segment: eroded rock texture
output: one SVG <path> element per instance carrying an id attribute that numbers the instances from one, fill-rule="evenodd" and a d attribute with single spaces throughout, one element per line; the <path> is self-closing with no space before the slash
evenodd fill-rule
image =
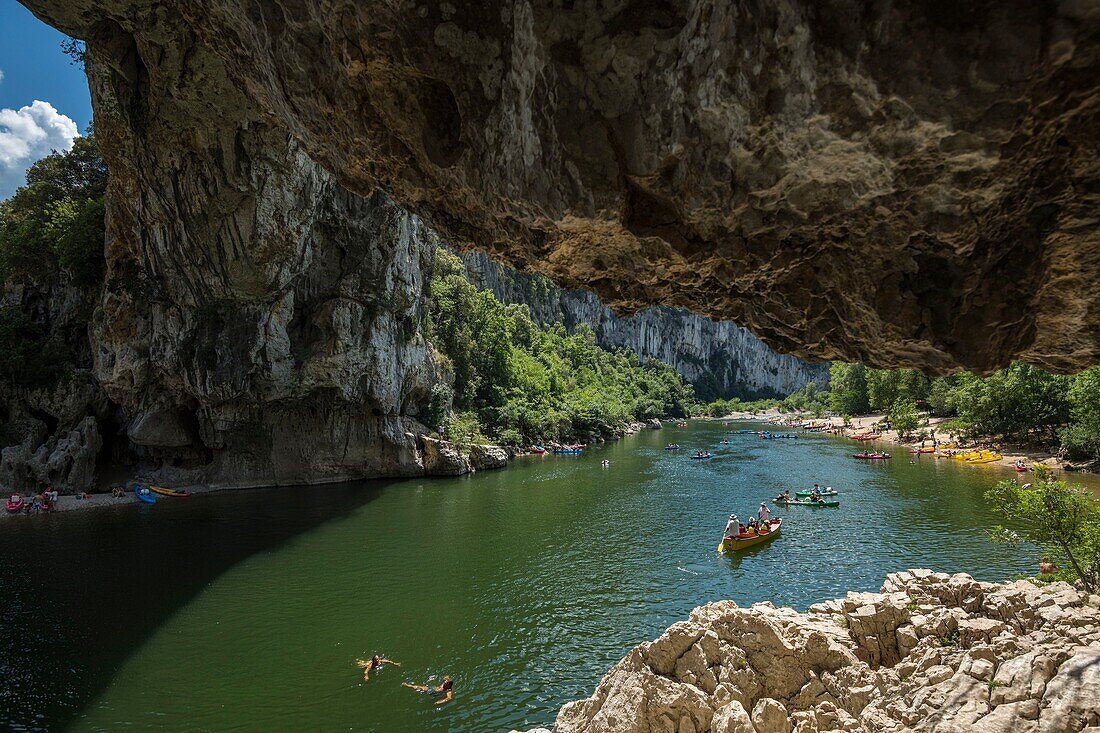
<path id="1" fill-rule="evenodd" d="M 268 120 L 229 81 L 222 63 L 161 6 L 149 5 L 144 14 L 127 19 L 145 35 L 137 39 L 113 24 L 100 28 L 91 42 L 90 70 L 98 136 L 110 168 L 107 281 L 93 320 L 94 368 L 101 385 L 127 416 L 127 437 L 174 481 L 238 485 L 315 482 L 367 476 L 423 473 L 415 437 L 425 430 L 414 420 L 437 373 L 420 328 L 426 270 L 436 241 L 420 222 L 380 194 L 363 197 L 349 192 L 304 153 L 295 138 Z"/>
<path id="2" fill-rule="evenodd" d="M 629 348 L 643 358 L 655 358 L 670 365 L 686 380 L 694 385 L 696 396 L 705 401 L 731 397 L 787 396 L 811 382 L 823 387 L 828 381 L 828 363 L 811 364 L 793 356 L 778 354 L 744 328 L 730 321 L 715 321 L 686 310 L 661 306 L 647 308 L 631 316 L 619 316 L 589 291 L 557 289 L 542 275 L 522 273 L 493 261 L 484 252 L 474 251 L 462 256 L 472 282 L 493 292 L 501 302 L 527 304 L 536 321 L 545 324 L 562 323 L 571 333 L 582 323 L 591 327 L 600 346 L 610 349 Z"/>
<path id="3" fill-rule="evenodd" d="M 857 0 L 473 0 L 469 2 L 282 0 L 22 0 L 51 23 L 92 43 L 93 56 L 117 67 L 127 86 L 117 101 L 136 122 L 174 121 L 176 135 L 140 135 L 144 150 L 104 144 L 116 173 L 130 167 L 134 226 L 192 236 L 204 222 L 176 215 L 174 199 L 209 197 L 212 209 L 233 209 L 232 178 L 194 189 L 157 167 L 158 157 L 193 155 L 190 166 L 237 160 L 314 160 L 361 196 L 382 188 L 454 241 L 478 244 L 519 268 L 543 272 L 565 286 L 592 288 L 610 304 L 630 310 L 659 302 L 742 323 L 781 351 L 940 371 L 962 366 L 988 370 L 1017 356 L 1059 371 L 1095 364 L 1100 349 L 1098 199 L 1098 7 L 1092 0 L 868 3 Z M 284 197 L 321 173 L 307 165 L 266 191 Z M 236 87 L 210 92 L 216 57 Z M 181 78 L 165 68 L 194 55 L 195 75 Z M 174 258 L 192 257 L 183 239 L 163 238 Z M 277 266 L 241 277 L 269 284 Z M 224 125 L 247 133 L 230 145 Z"/>
<path id="4" fill-rule="evenodd" d="M 975 582 L 970 576 L 915 570 L 888 576 L 880 594 L 851 593 L 844 599 L 816 605 L 806 614 L 764 603 L 745 610 L 726 600 L 695 609 L 688 620 L 671 626 L 658 640 L 638 646 L 606 675 L 591 698 L 564 705 L 557 718 L 553 733 L 813 733 L 832 731 L 894 732 L 1075 733 L 1100 727 L 1100 597 L 1086 598 L 1064 582 L 1040 588 L 1025 581 L 1002 585 Z"/>
<path id="5" fill-rule="evenodd" d="M 96 478 L 97 465 L 103 458 L 115 458 L 118 412 L 92 374 L 87 332 L 87 317 L 94 304 L 95 293 L 70 283 L 29 278 L 19 281 L 13 278 L 0 286 L 0 306 L 17 308 L 30 316 L 63 348 L 64 368 L 70 371 L 52 387 L 32 389 L 4 385 L 0 391 L 0 485 L 10 490 L 33 491 L 47 485 L 62 490 L 83 490 L 92 486 Z"/>

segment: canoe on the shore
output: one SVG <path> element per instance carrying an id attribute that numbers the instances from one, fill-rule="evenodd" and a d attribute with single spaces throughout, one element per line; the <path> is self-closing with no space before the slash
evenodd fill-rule
<path id="1" fill-rule="evenodd" d="M 9 513 L 17 513 L 24 507 L 24 500 L 23 495 L 13 494 L 6 500 L 5 505 L 6 511 Z"/>
<path id="2" fill-rule="evenodd" d="M 881 434 L 862 434 L 864 435 L 851 436 L 853 440 L 862 441 L 868 441 L 880 439 L 882 437 Z"/>
<path id="3" fill-rule="evenodd" d="M 746 534 L 735 537 L 724 537 L 718 546 L 718 552 L 732 552 L 737 551 L 772 540 L 780 534 L 783 519 L 773 519 L 768 522 L 771 528 L 768 532 L 760 534 Z"/>
<path id="4" fill-rule="evenodd" d="M 832 489 L 826 489 L 818 492 L 818 496 L 836 496 L 840 493 Z M 796 492 L 796 496 L 801 497 L 807 497 L 812 495 L 812 490 L 805 490 Z"/>
<path id="5" fill-rule="evenodd" d="M 799 500 L 789 501 L 776 498 L 775 503 L 780 505 L 789 506 L 800 506 L 823 507 L 840 507 L 840 501 L 821 501 Z"/>
<path id="6" fill-rule="evenodd" d="M 867 460 L 881 460 L 890 459 L 891 455 L 887 453 L 858 453 L 852 455 L 853 458 Z"/>
<path id="7" fill-rule="evenodd" d="M 179 498 L 184 498 L 189 497 L 192 495 L 189 491 L 174 489 L 152 485 L 147 487 L 153 492 L 160 495 Z"/>
<path id="8" fill-rule="evenodd" d="M 989 463 L 1001 460 L 1003 456 L 997 453 L 990 453 L 988 454 L 967 459 L 966 463 L 975 464 L 982 464 Z"/>
<path id="9" fill-rule="evenodd" d="M 147 486 L 140 484 L 135 484 L 133 491 L 138 500 L 148 504 L 155 504 L 157 500 L 156 496 Z"/>

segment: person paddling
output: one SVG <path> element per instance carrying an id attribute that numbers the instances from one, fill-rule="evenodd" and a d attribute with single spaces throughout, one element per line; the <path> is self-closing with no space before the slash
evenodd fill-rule
<path id="1" fill-rule="evenodd" d="M 724 537 L 737 537 L 739 533 L 739 524 L 737 516 L 735 514 L 731 514 L 724 530 Z"/>
<path id="2" fill-rule="evenodd" d="M 369 660 L 357 659 L 356 663 L 363 671 L 363 677 L 364 681 L 369 681 L 369 675 L 370 671 L 380 669 L 386 664 L 390 664 L 396 666 L 401 666 L 399 662 L 380 657 L 381 656 L 376 654 Z"/>
<path id="3" fill-rule="evenodd" d="M 417 685 L 406 682 L 402 682 L 402 686 L 409 688 L 415 691 L 434 696 L 438 698 L 434 703 L 436 705 L 441 705 L 453 700 L 453 679 L 449 676 L 444 676 L 441 684 L 437 687 L 432 687 L 428 685 Z"/>
<path id="4" fill-rule="evenodd" d="M 758 512 L 759 522 L 766 525 L 770 519 L 770 510 L 767 506 L 763 501 L 760 505 Z"/>

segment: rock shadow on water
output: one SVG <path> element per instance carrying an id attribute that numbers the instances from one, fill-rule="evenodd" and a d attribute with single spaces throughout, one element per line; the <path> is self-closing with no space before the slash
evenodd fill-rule
<path id="1" fill-rule="evenodd" d="M 0 621 L 5 632 L 0 639 L 0 729 L 16 731 L 59 730 L 74 722 L 106 688 L 119 668 L 167 620 L 225 572 L 255 554 L 270 551 L 328 521 L 344 517 L 378 497 L 390 481 L 234 491 L 159 502 L 155 507 L 122 506 L 6 522 L 0 543 Z"/>

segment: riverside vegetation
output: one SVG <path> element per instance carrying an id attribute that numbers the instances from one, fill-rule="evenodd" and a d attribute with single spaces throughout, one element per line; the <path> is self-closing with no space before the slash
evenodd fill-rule
<path id="1" fill-rule="evenodd" d="M 920 409 L 948 419 L 939 430 L 968 438 L 991 438 L 1053 450 L 1064 450 L 1069 457 L 1092 463 L 1100 463 L 1100 367 L 1093 367 L 1073 376 L 1051 374 L 1043 369 L 1018 362 L 984 377 L 967 372 L 931 379 L 912 369 L 885 370 L 836 361 L 831 365 L 829 386 L 822 390 L 812 383 L 783 400 L 761 400 L 747 403 L 736 400 L 720 400 L 698 408 L 699 413 L 717 417 L 739 411 L 778 408 L 821 415 L 829 411 L 848 416 L 879 412 L 885 414 L 901 435 L 912 435 L 920 425 Z"/>
<path id="2" fill-rule="evenodd" d="M 659 417 L 687 415 L 693 404 L 693 391 L 670 366 L 650 358 L 641 363 L 631 350 L 606 350 L 596 345 L 594 332 L 584 324 L 570 334 L 562 325 L 538 326 L 525 305 L 503 305 L 489 290 L 479 290 L 469 282 L 460 258 L 443 249 L 437 251 L 431 282 L 427 334 L 453 376 L 453 384 L 436 384 L 427 422 L 445 425 L 449 436 L 459 441 L 478 442 L 492 441 L 515 446 L 550 440 L 602 437 L 618 434 L 630 423 Z"/>

